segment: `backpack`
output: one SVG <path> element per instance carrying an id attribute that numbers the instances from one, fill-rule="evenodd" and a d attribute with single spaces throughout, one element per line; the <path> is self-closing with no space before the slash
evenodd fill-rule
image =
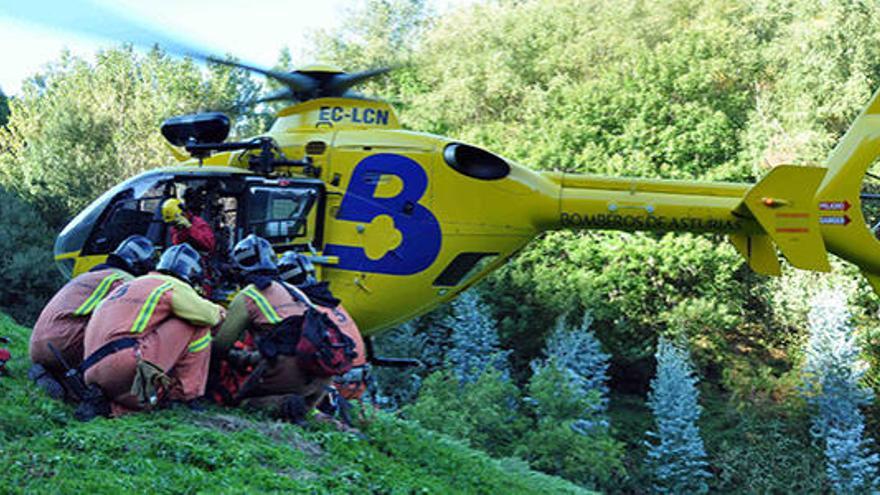
<path id="1" fill-rule="evenodd" d="M 296 347 L 296 354 L 300 361 L 300 366 L 313 375 L 320 376 L 332 376 L 345 374 L 352 368 L 352 364 L 356 355 L 354 341 L 340 330 L 338 326 L 324 313 L 311 306 L 303 318 L 302 331 Z"/>
<path id="2" fill-rule="evenodd" d="M 289 293 L 309 306 L 304 315 L 288 317 L 281 322 L 267 335 L 257 339 L 257 347 L 264 357 L 271 360 L 280 354 L 297 356 L 301 367 L 310 374 L 323 377 L 346 374 L 352 367 L 353 360 L 356 356 L 354 341 L 344 333 L 327 315 L 316 308 L 303 294 L 295 292 L 288 287 Z"/>

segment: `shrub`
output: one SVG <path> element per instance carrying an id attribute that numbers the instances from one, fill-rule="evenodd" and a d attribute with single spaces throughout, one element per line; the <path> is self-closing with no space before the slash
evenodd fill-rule
<path id="1" fill-rule="evenodd" d="M 866 364 L 860 358 L 861 351 L 853 334 L 843 297 L 837 292 L 821 292 L 812 299 L 812 309 L 809 316 L 810 326 L 810 337 L 807 349 L 807 358 L 803 371 L 803 394 L 810 405 L 818 410 L 813 419 L 811 433 L 825 443 L 826 471 L 830 483 L 835 493 L 845 494 L 866 492 L 870 489 L 880 489 L 880 481 L 877 477 L 880 455 L 870 452 L 871 443 L 864 435 L 864 417 L 859 407 L 869 405 L 873 398 L 871 392 L 860 383 L 866 373 Z"/>
<path id="2" fill-rule="evenodd" d="M 397 368 L 377 367 L 373 369 L 374 387 L 370 391 L 375 404 L 386 409 L 396 409 L 415 400 L 425 377 L 442 366 L 448 342 L 448 333 L 446 329 L 432 323 L 435 318 L 433 313 L 405 323 L 375 339 L 375 349 L 380 356 L 414 358 L 422 362 L 423 366 L 419 368 Z"/>
<path id="3" fill-rule="evenodd" d="M 543 364 L 536 364 L 534 374 L 528 385 L 529 396 L 527 401 L 532 407 L 535 423 L 529 430 L 516 452 L 534 468 L 550 474 L 558 475 L 588 487 L 603 489 L 613 488 L 611 481 L 625 474 L 623 462 L 623 445 L 612 437 L 602 410 L 603 398 L 598 389 L 591 389 L 585 394 L 569 372 L 552 358 Z"/>
<path id="4" fill-rule="evenodd" d="M 435 372 L 424 381 L 417 402 L 403 409 L 403 414 L 428 428 L 460 439 L 495 456 L 504 456 L 512 454 L 528 423 L 519 410 L 519 391 L 515 385 L 505 378 L 497 370 L 489 369 L 474 381 L 461 384 L 455 375 L 447 371 Z"/>
<path id="5" fill-rule="evenodd" d="M 701 411 L 698 401 L 697 382 L 689 354 L 684 346 L 675 344 L 661 337 L 656 355 L 657 363 L 657 375 L 652 381 L 648 403 L 654 415 L 657 431 L 648 432 L 648 436 L 657 441 L 648 443 L 648 461 L 654 477 L 654 489 L 660 493 L 704 493 L 708 491 L 706 454 L 697 424 Z"/>
<path id="6" fill-rule="evenodd" d="M 5 253 L 0 260 L 0 310 L 12 316 L 22 324 L 30 324 L 35 320 L 43 306 L 59 287 L 63 280 L 55 265 L 50 247 L 52 243 L 52 233 L 45 225 L 36 210 L 10 192 L 0 188 L 0 252 Z"/>

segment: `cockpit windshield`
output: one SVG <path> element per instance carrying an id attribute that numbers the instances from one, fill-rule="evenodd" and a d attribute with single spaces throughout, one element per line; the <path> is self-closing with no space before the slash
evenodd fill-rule
<path id="1" fill-rule="evenodd" d="M 62 231 L 56 240 L 54 251 L 56 258 L 67 256 L 77 256 L 81 254 L 95 224 L 106 211 L 108 205 L 116 198 L 125 196 L 136 197 L 167 175 L 160 172 L 154 172 L 141 175 L 128 180 L 107 191 L 76 216 Z M 67 263 L 59 263 L 59 267 L 66 275 L 70 275 L 73 266 Z"/>

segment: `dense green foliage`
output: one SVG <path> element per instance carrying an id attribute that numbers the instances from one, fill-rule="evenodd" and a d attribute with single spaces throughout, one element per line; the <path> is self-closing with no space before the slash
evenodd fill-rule
<path id="1" fill-rule="evenodd" d="M 11 102 L 11 118 L 6 128 L 0 130 L 0 184 L 24 197 L 38 208 L 46 223 L 53 229 L 60 229 L 70 217 L 123 177 L 129 177 L 146 169 L 171 164 L 173 159 L 157 129 L 164 119 L 174 115 L 202 110 L 227 108 L 252 96 L 256 86 L 247 74 L 221 66 L 214 66 L 204 73 L 191 61 L 176 61 L 155 50 L 145 55 L 137 55 L 128 47 L 101 52 L 93 65 L 66 53 L 43 73 L 29 80 L 22 90 L 22 94 Z M 245 120 L 241 125 L 245 132 L 252 131 Z"/>
<path id="2" fill-rule="evenodd" d="M 518 411 L 519 391 L 515 385 L 504 379 L 496 370 L 481 374 L 475 382 L 461 384 L 452 373 L 440 371 L 428 377 L 423 384 L 417 401 L 403 410 L 406 417 L 419 421 L 423 426 L 469 442 L 473 446 L 497 456 L 510 456 L 528 425 Z"/>
<path id="3" fill-rule="evenodd" d="M 33 321 L 54 291 L 62 282 L 62 278 L 55 265 L 51 252 L 47 247 L 52 245 L 54 232 L 45 225 L 37 211 L 29 204 L 21 200 L 15 195 L 0 187 L 0 252 L 5 253 L 0 262 L 0 311 L 11 315 L 21 322 L 29 322 Z"/>
<path id="4" fill-rule="evenodd" d="M 622 445 L 613 438 L 605 426 L 585 431 L 578 427 L 584 411 L 592 409 L 599 398 L 597 394 L 581 397 L 575 393 L 573 382 L 555 368 L 549 367 L 544 372 L 536 374 L 527 387 L 528 397 L 524 402 L 517 387 L 495 370 L 486 371 L 474 382 L 461 384 L 451 372 L 438 371 L 427 378 L 421 388 L 418 400 L 403 409 L 404 417 L 418 421 L 420 425 L 466 441 L 472 446 L 498 456 L 515 455 L 527 461 L 533 468 L 569 479 L 587 487 L 604 491 L 613 489 L 625 475 Z"/>
<path id="5" fill-rule="evenodd" d="M 607 492 L 614 491 L 626 473 L 623 463 L 623 445 L 614 439 L 608 426 L 597 412 L 603 398 L 596 389 L 585 395 L 578 392 L 576 383 L 570 376 L 551 364 L 537 369 L 527 386 L 528 402 L 531 407 L 530 416 L 533 420 L 533 425 L 520 440 L 517 451 L 520 456 L 529 461 L 531 466 L 544 472 L 561 476 L 583 485 L 597 488 Z"/>
<path id="6" fill-rule="evenodd" d="M 307 430 L 234 411 L 211 408 L 199 413 L 181 409 L 135 415 L 113 420 L 99 419 L 84 425 L 73 420 L 71 407 L 50 400 L 26 380 L 28 331 L 0 314 L 0 334 L 12 339 L 11 377 L 0 377 L 0 394 L 3 398 L 0 414 L 0 470 L 4 493 L 117 493 L 124 491 L 159 493 L 246 493 L 269 492 L 347 493 L 585 493 L 580 489 L 559 479 L 529 471 L 525 465 L 512 460 L 497 461 L 447 438 L 382 413 L 370 413 L 362 428 L 368 440 L 314 426 Z"/>
<path id="7" fill-rule="evenodd" d="M 9 101 L 7 96 L 3 92 L 0 88 L 0 126 L 5 125 L 8 120 L 9 114 Z"/>

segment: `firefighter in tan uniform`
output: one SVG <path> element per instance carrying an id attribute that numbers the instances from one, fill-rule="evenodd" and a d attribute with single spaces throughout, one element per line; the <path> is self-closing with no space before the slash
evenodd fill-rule
<path id="1" fill-rule="evenodd" d="M 352 362 L 352 369 L 344 375 L 334 377 L 334 386 L 341 397 L 349 401 L 361 398 L 366 390 L 369 371 L 364 340 L 356 324 L 339 300 L 331 293 L 327 282 L 316 282 L 314 266 L 309 258 L 298 252 L 288 251 L 279 260 L 279 270 L 281 279 L 288 284 L 292 285 L 320 311 L 327 315 L 355 344 L 355 356 Z"/>
<path id="2" fill-rule="evenodd" d="M 106 262 L 71 280 L 51 299 L 38 318 L 30 338 L 29 352 L 33 365 L 28 376 L 54 398 L 64 397 L 64 390 L 59 381 L 67 369 L 79 366 L 83 359 L 83 341 L 85 329 L 94 310 L 105 297 L 120 285 L 146 273 L 152 268 L 155 249 L 151 241 L 144 236 L 134 235 L 124 240 L 108 257 Z"/>
<path id="3" fill-rule="evenodd" d="M 110 403 L 112 415 L 117 416 L 127 412 L 156 407 L 167 401 L 190 401 L 204 395 L 210 356 L 211 328 L 220 323 L 224 312 L 221 307 L 201 297 L 193 288 L 201 275 L 200 257 L 192 247 L 185 243 L 166 249 L 154 272 L 125 284 L 114 291 L 97 309 L 86 330 L 85 345 L 84 379 L 86 384 L 99 386 Z"/>
<path id="4" fill-rule="evenodd" d="M 238 293 L 229 306 L 228 316 L 214 338 L 214 354 L 216 359 L 225 359 L 236 341 L 244 338 L 249 329 L 257 340 L 269 334 L 283 321 L 302 319 L 308 308 L 303 302 L 295 298 L 278 278 L 275 254 L 267 240 L 250 234 L 233 248 L 233 258 L 249 284 Z M 299 364 L 300 357 L 280 353 L 270 361 L 264 358 L 243 385 L 237 398 L 246 406 L 264 409 L 294 422 L 301 422 L 309 411 L 322 399 L 332 381 L 332 377 L 309 375 Z"/>

